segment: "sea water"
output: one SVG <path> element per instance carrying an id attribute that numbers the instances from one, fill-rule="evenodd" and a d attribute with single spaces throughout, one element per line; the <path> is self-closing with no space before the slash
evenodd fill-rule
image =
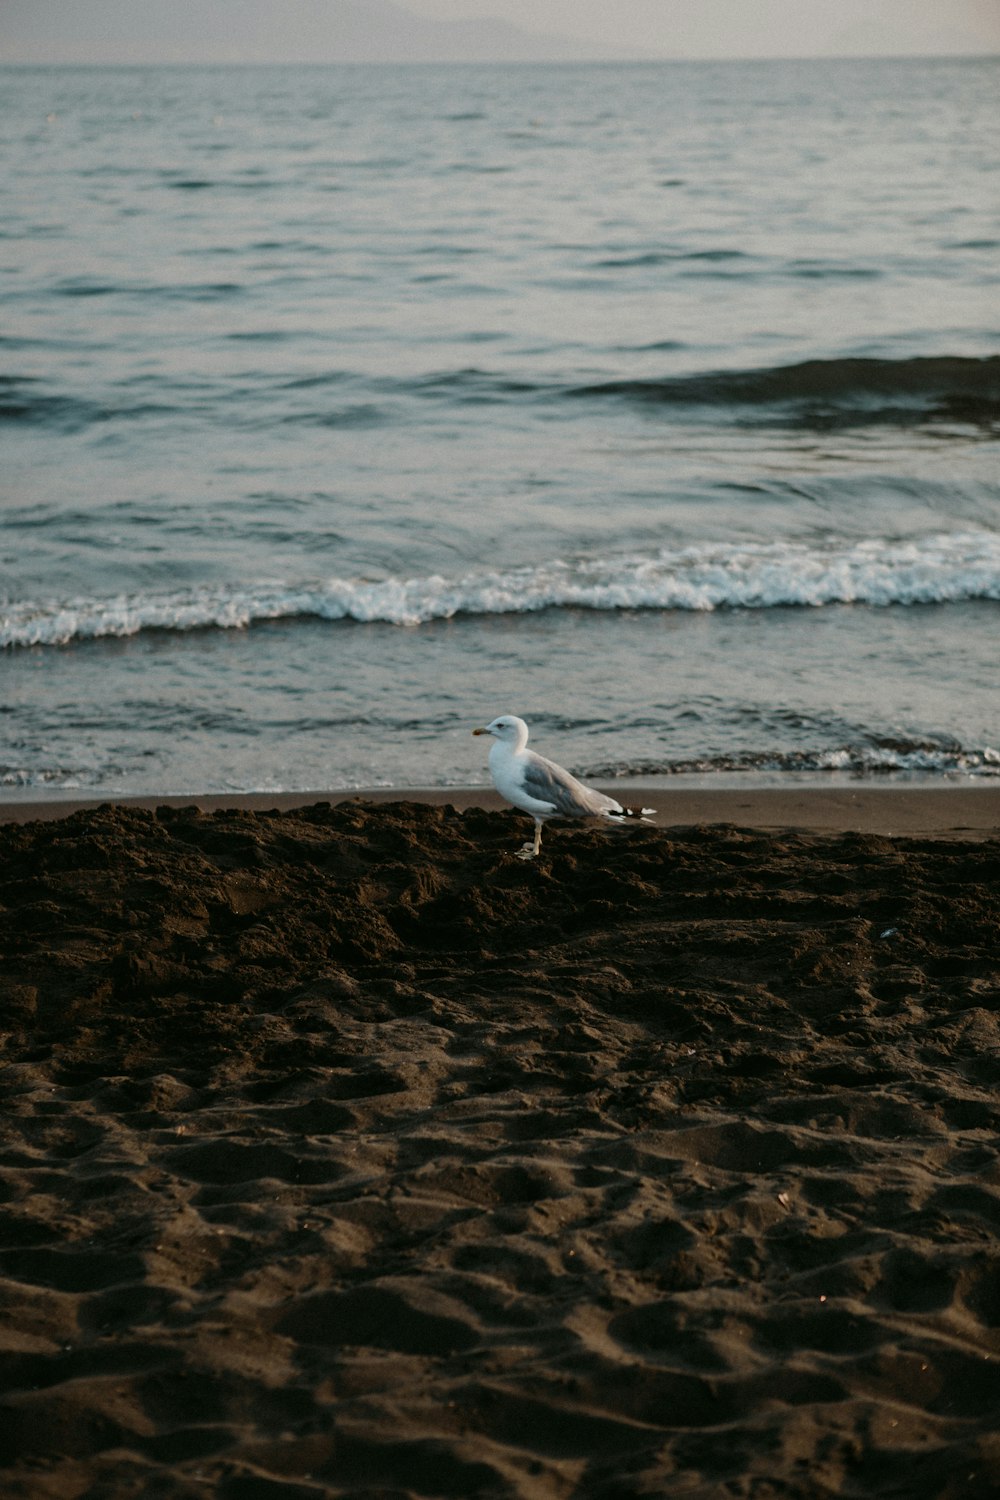
<path id="1" fill-rule="evenodd" d="M 995 59 L 516 66 L 0 69 L 0 267 L 4 289 L 0 344 L 0 795 L 435 786 L 485 781 L 483 752 L 468 730 L 503 711 L 525 716 L 541 749 L 593 778 L 1000 776 L 1000 196 Z"/>

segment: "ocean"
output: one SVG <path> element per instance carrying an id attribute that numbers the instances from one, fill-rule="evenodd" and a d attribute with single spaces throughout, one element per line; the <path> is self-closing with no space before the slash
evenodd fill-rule
<path id="1" fill-rule="evenodd" d="M 468 731 L 503 711 L 527 718 L 537 747 L 596 781 L 989 778 L 1000 776 L 1000 209 L 996 59 L 609 65 L 0 69 L 2 323 L 0 327 L 0 797 L 485 784 L 484 744 Z"/>

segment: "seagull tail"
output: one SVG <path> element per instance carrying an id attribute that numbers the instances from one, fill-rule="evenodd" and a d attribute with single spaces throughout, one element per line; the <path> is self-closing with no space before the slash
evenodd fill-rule
<path id="1" fill-rule="evenodd" d="M 625 806 L 621 808 L 620 812 L 608 814 L 617 822 L 629 820 L 635 820 L 649 823 L 657 810 L 653 808 L 634 808 Z"/>

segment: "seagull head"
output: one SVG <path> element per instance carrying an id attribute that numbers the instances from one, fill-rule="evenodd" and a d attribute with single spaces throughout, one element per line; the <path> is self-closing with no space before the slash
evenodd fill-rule
<path id="1" fill-rule="evenodd" d="M 504 743 L 521 748 L 528 742 L 528 727 L 523 719 L 512 715 L 501 715 L 485 726 L 477 728 L 472 731 L 474 735 L 487 734 Z"/>

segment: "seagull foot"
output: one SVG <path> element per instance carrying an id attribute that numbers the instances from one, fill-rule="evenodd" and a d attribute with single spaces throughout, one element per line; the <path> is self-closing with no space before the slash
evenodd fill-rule
<path id="1" fill-rule="evenodd" d="M 530 842 L 526 842 L 517 853 L 516 857 L 525 860 L 536 858 L 536 851 L 534 845 Z"/>

